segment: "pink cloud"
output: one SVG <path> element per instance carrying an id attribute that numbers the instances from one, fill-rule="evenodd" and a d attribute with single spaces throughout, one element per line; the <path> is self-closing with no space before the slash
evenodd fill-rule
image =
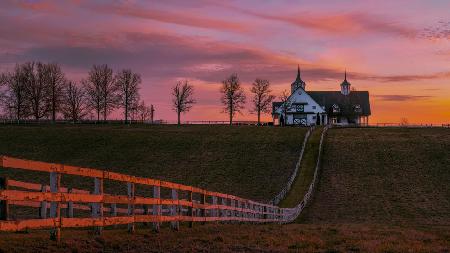
<path id="1" fill-rule="evenodd" d="M 85 7 L 95 11 L 110 14 L 152 20 L 167 23 L 188 26 L 199 28 L 215 29 L 216 30 L 225 31 L 244 32 L 249 29 L 247 24 L 223 20 L 216 18 L 212 18 L 200 15 L 197 13 L 192 13 L 185 11 L 169 11 L 153 8 L 148 8 L 134 4 L 125 3 L 119 4 L 106 4 L 102 5 L 96 4 L 87 4 Z"/>

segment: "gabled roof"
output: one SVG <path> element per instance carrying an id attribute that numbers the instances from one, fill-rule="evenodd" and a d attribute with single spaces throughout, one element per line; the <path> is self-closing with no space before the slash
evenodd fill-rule
<path id="1" fill-rule="evenodd" d="M 322 106 L 325 106 L 325 109 L 328 113 L 333 104 L 337 104 L 341 108 L 345 108 L 344 105 L 349 103 L 353 105 L 361 105 L 361 115 L 366 116 L 371 115 L 371 112 L 369 98 L 369 91 L 351 91 L 349 95 L 344 95 L 339 91 L 308 91 L 308 93 L 316 102 Z"/>

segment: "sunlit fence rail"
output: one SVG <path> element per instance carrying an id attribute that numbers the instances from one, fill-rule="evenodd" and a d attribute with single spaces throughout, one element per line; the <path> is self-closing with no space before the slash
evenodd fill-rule
<path id="1" fill-rule="evenodd" d="M 283 223 L 292 216 L 291 211 L 284 213 L 287 209 L 242 198 L 222 193 L 209 191 L 195 187 L 158 180 L 127 175 L 108 171 L 58 164 L 26 160 L 4 156 L 0 156 L 0 166 L 4 169 L 17 169 L 49 173 L 49 184 L 45 185 L 14 180 L 6 178 L 0 178 L 0 231 L 19 231 L 31 229 L 51 229 L 51 235 L 53 239 L 59 240 L 61 235 L 61 228 L 94 227 L 96 232 L 101 233 L 103 227 L 126 224 L 130 232 L 134 231 L 136 223 L 152 223 L 153 229 L 158 230 L 162 222 L 169 222 L 172 228 L 178 230 L 180 222 L 186 222 L 191 226 L 196 222 L 230 221 L 241 222 L 264 223 L 272 222 Z M 60 182 L 63 175 L 77 176 L 84 180 L 92 180 L 93 190 L 87 190 L 63 187 Z M 23 206 L 36 208 L 39 215 L 39 219 L 23 219 L 11 220 L 11 206 Z M 104 181 L 113 181 L 123 185 L 127 192 L 126 196 L 104 192 Z M 135 190 L 136 186 L 148 188 L 149 196 L 138 196 Z M 165 194 L 166 198 L 161 195 L 162 190 Z M 79 217 L 83 213 L 86 217 Z"/>

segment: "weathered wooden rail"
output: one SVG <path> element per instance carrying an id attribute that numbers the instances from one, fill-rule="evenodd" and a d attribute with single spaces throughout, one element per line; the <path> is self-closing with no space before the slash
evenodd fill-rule
<path id="1" fill-rule="evenodd" d="M 227 194 L 209 191 L 195 187 L 158 180 L 127 175 L 108 171 L 58 164 L 26 160 L 4 156 L 0 156 L 0 167 L 7 169 L 17 169 L 49 173 L 49 185 L 23 182 L 5 178 L 0 178 L 0 231 L 18 231 L 32 229 L 51 229 L 51 237 L 56 240 L 60 240 L 61 234 L 61 228 L 93 227 L 97 233 L 101 233 L 103 227 L 107 226 L 127 224 L 130 232 L 134 231 L 136 223 L 152 223 L 154 230 L 158 231 L 162 222 L 170 222 L 171 227 L 175 230 L 179 229 L 179 222 L 188 222 L 190 227 L 195 222 L 232 221 L 262 223 L 271 222 L 284 223 L 292 216 L 291 211 L 277 206 L 262 203 Z M 70 175 L 93 179 L 93 191 L 62 187 L 61 182 L 62 175 Z M 10 220 L 10 205 L 33 207 L 39 210 L 39 219 Z M 127 195 L 117 195 L 104 192 L 104 180 L 110 180 L 126 184 Z M 137 184 L 148 188 L 152 196 L 137 196 L 134 191 Z M 82 210 L 89 213 L 88 217 L 74 217 L 75 210 Z M 161 189 L 170 191 L 170 198 L 161 197 Z M 127 206 L 119 209 L 118 205 Z"/>

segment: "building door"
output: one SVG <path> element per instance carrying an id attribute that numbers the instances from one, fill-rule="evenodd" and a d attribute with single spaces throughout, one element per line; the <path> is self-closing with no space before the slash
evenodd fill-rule
<path id="1" fill-rule="evenodd" d="M 307 115 L 305 114 L 294 114 L 293 117 L 293 124 L 295 125 L 299 125 L 306 126 L 307 124 Z"/>

